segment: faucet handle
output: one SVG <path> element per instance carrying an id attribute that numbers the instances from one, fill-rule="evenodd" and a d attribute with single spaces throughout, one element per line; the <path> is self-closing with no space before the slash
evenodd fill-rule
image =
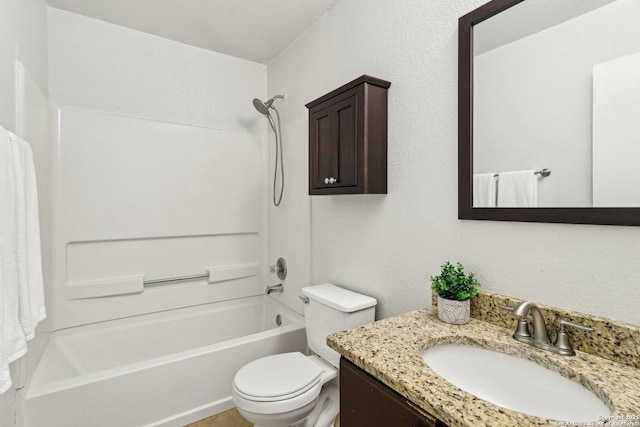
<path id="1" fill-rule="evenodd" d="M 515 333 L 513 334 L 513 338 L 521 342 L 529 343 L 532 338 L 526 318 L 522 316 L 519 316 L 518 324 Z M 514 308 L 503 305 L 499 305 L 500 308 L 512 313 L 513 313 Z"/>
<path id="2" fill-rule="evenodd" d="M 569 336 L 565 329 L 565 326 L 572 327 L 584 331 L 590 332 L 594 330 L 593 328 L 571 322 L 561 319 L 560 318 L 559 323 L 560 327 L 557 333 L 556 341 L 555 341 L 554 345 L 561 355 L 573 356 L 576 354 L 573 348 L 569 339 Z"/>
<path id="3" fill-rule="evenodd" d="M 567 326 L 575 328 L 584 331 L 591 332 L 595 330 L 591 327 L 585 326 L 561 319 L 559 320 L 560 330 L 564 331 L 564 326 Z"/>

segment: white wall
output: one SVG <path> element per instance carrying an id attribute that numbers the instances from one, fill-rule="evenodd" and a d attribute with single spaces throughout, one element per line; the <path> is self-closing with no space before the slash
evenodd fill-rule
<path id="1" fill-rule="evenodd" d="M 268 147 L 263 141 L 267 123 L 253 108 L 251 99 L 266 96 L 266 67 L 56 9 L 49 9 L 50 86 L 52 102 L 58 105 L 54 161 L 54 274 L 53 287 L 54 329 L 115 318 L 262 293 L 267 269 L 267 194 L 265 162 Z M 117 290 L 119 278 L 143 274 L 147 280 L 204 273 L 207 268 L 254 263 L 262 265 L 258 276 L 209 285 L 204 279 L 137 290 Z M 110 296 L 94 298 L 105 292 Z"/>
<path id="2" fill-rule="evenodd" d="M 638 184 L 638 160 L 640 156 L 640 145 L 637 140 L 640 133 L 640 72 L 640 48 L 637 53 L 594 66 L 593 88 L 593 203 L 597 207 L 618 206 L 635 207 L 640 206 L 640 188 Z"/>
<path id="3" fill-rule="evenodd" d="M 49 200 L 46 195 L 50 170 L 48 162 L 44 161 L 47 157 L 49 148 L 47 94 L 47 29 L 46 18 L 47 8 L 44 0 L 0 0 L 0 95 L 0 124 L 5 128 L 18 134 L 29 141 L 33 149 L 40 194 L 40 209 L 45 286 L 48 281 L 48 242 L 50 211 Z M 22 358 L 10 365 L 14 387 L 0 396 L 0 425 L 4 427 L 13 426 L 20 413 L 16 400 L 16 388 L 21 388 L 25 384 L 26 359 Z M 47 320 L 38 326 L 38 338 L 29 342 L 28 357 L 37 357 L 34 347 L 39 344 L 41 336 L 46 334 L 49 324 Z"/>
<path id="4" fill-rule="evenodd" d="M 51 103 L 162 121 L 246 132 L 264 133 L 267 125 L 255 112 L 251 104 L 253 98 L 266 95 L 265 66 L 260 64 L 209 51 L 57 9 L 49 8 L 50 54 L 49 58 Z"/>
<path id="5" fill-rule="evenodd" d="M 308 128 L 307 120 L 299 120 L 293 123 L 287 121 L 282 116 L 283 124 L 282 128 L 285 178 L 285 186 L 283 198 L 279 208 L 273 205 L 273 181 L 275 146 L 274 134 L 270 133 L 268 139 L 270 153 L 269 160 L 269 263 L 273 266 L 280 257 L 286 260 L 288 269 L 287 276 L 283 282 L 274 274 L 270 274 L 267 281 L 271 284 L 282 283 L 284 287 L 284 292 L 271 295 L 303 315 L 303 305 L 299 297 L 301 288 L 310 284 L 311 268 L 310 239 L 309 227 L 310 221 L 310 200 L 308 193 Z M 276 103 L 276 109 L 288 110 L 287 105 L 290 101 Z M 276 93 L 270 93 L 271 97 Z"/>
<path id="6" fill-rule="evenodd" d="M 539 180 L 539 206 L 558 207 L 592 206 L 592 90 L 593 68 L 597 64 L 640 51 L 640 35 L 635 29 L 635 19 L 640 13 L 640 3 L 634 0 L 620 0 L 566 22 L 500 47 L 474 58 L 474 170 L 478 172 L 498 172 L 512 170 L 549 168 L 553 172 L 549 178 Z M 478 25 L 491 25 L 491 19 Z"/>
<path id="7" fill-rule="evenodd" d="M 484 3 L 480 0 L 454 2 L 447 0 L 391 2 L 382 0 L 342 0 L 268 66 L 269 94 L 287 92 L 289 97 L 281 110 L 288 126 L 306 118 L 305 103 L 365 73 L 392 81 L 389 96 L 389 193 L 385 196 L 317 196 L 311 198 L 311 235 L 312 283 L 331 281 L 378 298 L 377 318 L 386 317 L 430 304 L 429 276 L 439 273 L 439 266 L 446 260 L 463 262 L 468 270 L 476 272 L 484 289 L 633 323 L 640 324 L 638 250 L 640 229 L 632 227 L 516 223 L 457 220 L 457 34 L 459 17 Z M 307 236 L 303 234 L 297 242 L 290 242 L 300 251 L 305 250 Z M 297 176 L 287 175 L 289 180 L 308 180 L 301 169 Z"/>

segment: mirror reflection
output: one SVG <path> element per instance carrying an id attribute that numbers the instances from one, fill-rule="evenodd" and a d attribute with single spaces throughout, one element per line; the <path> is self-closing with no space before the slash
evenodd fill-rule
<path id="1" fill-rule="evenodd" d="M 636 23 L 640 13 L 640 0 L 526 0 L 474 26 L 473 37 L 473 207 L 640 207 L 640 32 Z M 545 168 L 550 174 L 540 173 Z"/>

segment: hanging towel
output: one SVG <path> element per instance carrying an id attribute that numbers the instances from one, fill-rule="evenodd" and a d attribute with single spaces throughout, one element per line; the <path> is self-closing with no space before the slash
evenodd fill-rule
<path id="1" fill-rule="evenodd" d="M 44 301 L 39 220 L 37 185 L 32 151 L 29 144 L 15 135 L 9 134 L 14 142 L 14 148 L 18 151 L 16 155 L 19 160 L 15 169 L 16 177 L 16 188 L 17 242 L 17 261 L 19 285 L 19 320 L 27 341 L 35 337 L 35 329 L 38 323 L 46 317 Z"/>
<path id="2" fill-rule="evenodd" d="M 16 215 L 15 202 L 16 196 L 15 173 L 16 162 L 14 144 L 10 137 L 9 133 L 0 127 L 0 393 L 8 390 L 11 385 L 9 363 L 22 356 L 26 351 L 26 339 L 19 324 L 19 307 L 17 265 L 16 251 L 17 243 Z"/>
<path id="3" fill-rule="evenodd" d="M 37 191 L 32 157 L 30 147 L 25 147 L 26 143 L 4 129 L 0 125 L 0 394 L 9 389 L 11 385 L 9 364 L 27 352 L 27 340 L 33 337 L 36 324 L 45 317 L 40 250 L 39 229 L 37 210 Z"/>
<path id="4" fill-rule="evenodd" d="M 537 207 L 538 189 L 538 178 L 535 174 L 535 170 L 525 170 L 521 171 L 516 171 L 499 173 L 498 182 L 498 186 L 497 207 Z"/>
<path id="5" fill-rule="evenodd" d="M 496 178 L 494 173 L 485 173 L 481 174 L 473 174 L 473 207 L 477 208 L 480 207 L 496 207 Z"/>

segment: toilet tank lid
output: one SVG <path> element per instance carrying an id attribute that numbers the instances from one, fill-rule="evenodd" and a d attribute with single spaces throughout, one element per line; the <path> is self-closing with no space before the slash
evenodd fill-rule
<path id="1" fill-rule="evenodd" d="M 318 285 L 310 286 L 302 288 L 302 294 L 313 300 L 315 300 L 335 309 L 345 312 L 353 312 L 368 308 L 377 305 L 377 299 L 348 290 L 329 283 L 324 283 Z"/>

